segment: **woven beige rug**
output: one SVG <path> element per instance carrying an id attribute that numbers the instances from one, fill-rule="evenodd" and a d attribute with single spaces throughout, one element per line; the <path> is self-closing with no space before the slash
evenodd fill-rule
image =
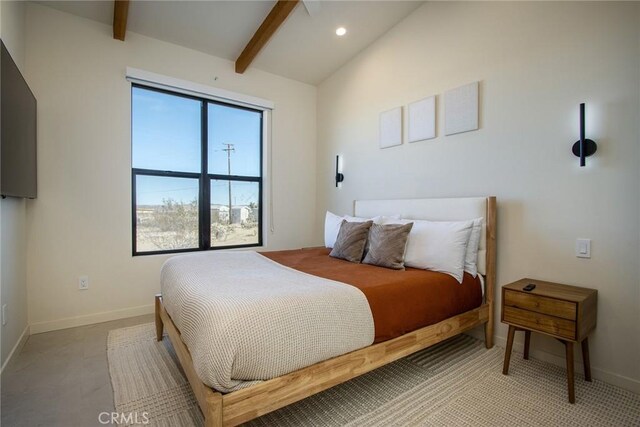
<path id="1" fill-rule="evenodd" d="M 259 426 L 480 426 L 640 426 L 640 396 L 596 380 L 591 383 L 585 382 L 580 374 L 576 374 L 576 405 L 567 403 L 565 371 L 551 364 L 533 360 L 525 361 L 514 352 L 509 377 L 501 374 L 503 349 L 485 350 L 483 343 L 464 335 L 452 339 L 255 420 L 249 424 Z M 148 418 L 152 426 L 201 426 L 203 420 L 192 392 L 175 360 L 175 355 L 167 337 L 162 343 L 155 342 L 155 326 L 152 323 L 110 331 L 108 339 L 108 358 L 117 412 L 138 414 L 138 421 Z"/>

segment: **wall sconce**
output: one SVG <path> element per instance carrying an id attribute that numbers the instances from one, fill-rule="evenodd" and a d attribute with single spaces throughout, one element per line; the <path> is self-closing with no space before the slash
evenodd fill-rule
<path id="1" fill-rule="evenodd" d="M 590 156 L 594 154 L 597 150 L 597 144 L 593 140 L 585 138 L 585 103 L 580 103 L 580 140 L 574 143 L 572 147 L 572 151 L 574 155 L 580 158 L 580 166 L 583 167 L 585 166 L 585 158 Z"/>
<path id="2" fill-rule="evenodd" d="M 336 170 L 335 177 L 336 189 L 339 185 L 340 182 L 341 184 L 344 180 L 344 176 L 343 173 L 340 172 L 339 161 L 339 155 L 337 155 L 336 158 Z"/>

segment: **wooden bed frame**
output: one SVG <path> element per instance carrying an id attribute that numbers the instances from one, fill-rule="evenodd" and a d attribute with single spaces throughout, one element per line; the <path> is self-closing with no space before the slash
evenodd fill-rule
<path id="1" fill-rule="evenodd" d="M 496 197 L 487 197 L 486 202 L 486 252 L 485 301 L 480 307 L 390 340 L 372 345 L 263 382 L 244 389 L 225 394 L 216 391 L 203 383 L 196 374 L 190 353 L 183 341 L 179 331 L 164 308 L 161 295 L 155 296 L 155 314 L 157 340 L 162 341 L 165 328 L 204 416 L 206 427 L 237 425 L 268 413 L 327 389 L 478 326 L 484 323 L 485 343 L 487 348 L 493 347 L 495 277 L 496 271 Z"/>

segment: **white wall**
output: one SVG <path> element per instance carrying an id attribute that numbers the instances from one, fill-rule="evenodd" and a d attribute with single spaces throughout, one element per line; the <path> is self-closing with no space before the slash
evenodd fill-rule
<path id="1" fill-rule="evenodd" d="M 3 368 L 11 353 L 26 340 L 27 316 L 26 251 L 26 200 L 17 198 L 8 198 L 0 200 L 0 250 L 1 268 L 0 305 L 7 304 L 6 316 L 7 324 L 1 327 L 0 364 Z M 25 3 L 13 1 L 0 1 L 0 36 L 16 64 L 23 74 L 25 69 Z"/>
<path id="2" fill-rule="evenodd" d="M 63 13 L 41 5 L 29 4 L 27 8 L 27 75 L 39 106 L 39 196 L 28 208 L 28 259 L 29 321 L 34 332 L 150 312 L 154 294 L 159 292 L 159 270 L 167 256 L 131 256 L 130 121 L 130 85 L 124 78 L 128 66 L 267 99 L 274 100 L 272 149 L 274 233 L 266 232 L 268 249 L 301 247 L 312 243 L 315 208 L 316 120 L 316 88 L 250 68 L 243 76 L 235 74 L 232 62 L 129 32 L 124 43 L 113 39 L 111 27 Z M 90 290 L 78 291 L 79 275 L 89 275 Z"/>
<path id="3" fill-rule="evenodd" d="M 640 180 L 640 5 L 636 3 L 547 2 L 521 3 L 433 2 L 424 5 L 318 87 L 318 202 L 317 241 L 321 241 L 320 225 L 324 208 L 341 213 L 351 212 L 354 199 L 495 195 L 498 199 L 498 285 L 502 285 L 526 276 L 595 288 L 599 291 L 597 329 L 590 338 L 593 375 L 640 392 L 640 198 L 638 187 Z M 438 139 L 382 150 L 378 149 L 378 116 L 381 112 L 434 94 L 438 95 Z M 480 79 L 480 131 L 443 137 L 443 91 Z M 587 136 L 598 142 L 598 153 L 582 169 L 569 149 L 578 137 L 578 103 L 587 102 Z M 563 349 L 556 341 L 536 335 L 531 345 L 535 356 L 562 363 Z M 577 259 L 574 255 L 575 238 L 592 238 L 592 259 Z M 336 189 L 333 181 L 335 154 L 343 154 L 345 180 L 341 189 Z M 507 327 L 498 325 L 498 342 L 503 344 Z"/>

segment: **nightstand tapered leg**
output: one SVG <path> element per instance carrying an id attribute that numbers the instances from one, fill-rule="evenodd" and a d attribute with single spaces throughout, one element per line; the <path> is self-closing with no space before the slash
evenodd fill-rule
<path id="1" fill-rule="evenodd" d="M 531 331 L 527 330 L 525 332 L 524 355 L 523 358 L 526 360 L 530 359 L 529 358 L 530 340 L 531 336 Z"/>
<path id="2" fill-rule="evenodd" d="M 591 374 L 589 353 L 588 338 L 584 338 L 584 339 L 581 344 L 584 369 L 584 374 L 586 382 L 587 381 L 592 381 Z"/>
<path id="3" fill-rule="evenodd" d="M 564 342 L 566 349 L 566 363 L 567 371 L 568 393 L 569 403 L 575 403 L 574 377 L 574 359 L 573 342 L 566 341 Z"/>
<path id="4" fill-rule="evenodd" d="M 514 338 L 516 327 L 509 325 L 507 345 L 505 351 L 504 363 L 503 370 L 503 375 L 507 375 L 508 373 L 512 349 Z"/>

